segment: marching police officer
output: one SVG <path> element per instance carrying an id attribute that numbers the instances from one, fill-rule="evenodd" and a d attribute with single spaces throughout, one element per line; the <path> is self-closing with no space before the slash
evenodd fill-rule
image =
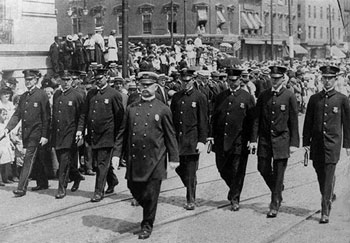
<path id="1" fill-rule="evenodd" d="M 155 97 L 157 86 L 157 74 L 148 73 L 142 76 L 140 80 L 141 92 L 141 99 L 128 106 L 123 123 L 126 129 L 121 129 L 121 136 L 118 135 L 116 150 L 114 154 L 119 157 L 126 150 L 127 166 L 126 176 L 128 186 L 133 196 L 143 208 L 143 219 L 141 223 L 141 232 L 138 239 L 147 239 L 151 234 L 155 218 L 161 183 L 162 179 L 166 178 L 167 156 L 172 167 L 177 166 L 179 161 L 178 148 L 174 130 L 171 111 L 168 106 Z M 126 145 L 123 149 L 123 140 Z"/>
<path id="2" fill-rule="evenodd" d="M 328 223 L 332 200 L 335 194 L 333 194 L 335 179 L 335 173 L 336 165 L 339 160 L 341 145 L 345 148 L 348 156 L 350 155 L 350 111 L 349 102 L 346 96 L 335 90 L 334 86 L 340 69 L 334 66 L 322 66 L 320 69 L 322 76 L 323 90 L 316 94 L 312 95 L 307 106 L 303 130 L 303 145 L 306 150 L 310 150 L 310 157 L 313 161 L 313 166 L 316 172 L 322 197 L 321 208 L 321 216 L 320 223 Z"/>
<path id="3" fill-rule="evenodd" d="M 185 87 L 184 89 L 174 94 L 170 108 L 172 112 L 176 135 L 179 146 L 180 162 L 180 166 L 176 168 L 176 172 L 180 177 L 187 190 L 186 196 L 187 202 L 184 207 L 187 210 L 195 210 L 195 196 L 197 180 L 196 177 L 196 172 L 198 168 L 199 153 L 204 150 L 206 140 L 208 132 L 208 105 L 206 97 L 196 89 L 194 87 L 194 83 L 195 81 L 193 77 L 195 70 L 185 69 L 182 72 L 182 81 Z"/>
<path id="4" fill-rule="evenodd" d="M 50 106 L 48 97 L 44 90 L 37 88 L 36 85 L 41 75 L 38 70 L 24 70 L 25 85 L 28 91 L 21 95 L 18 107 L 5 128 L 5 135 L 14 128 L 15 128 L 19 121 L 22 121 L 22 132 L 23 146 L 26 150 L 24 158 L 24 162 L 17 189 L 12 192 L 18 197 L 25 196 L 27 189 L 28 181 L 38 150 L 48 142 L 50 117 Z M 37 186 L 31 189 L 34 191 L 48 189 L 48 179 L 46 174 L 43 160 L 40 159 L 35 162 L 40 163 L 37 167 L 38 170 L 36 178 L 37 182 Z"/>
<path id="5" fill-rule="evenodd" d="M 243 184 L 249 152 L 248 147 L 248 143 L 252 137 L 252 127 L 254 119 L 254 110 L 255 104 L 254 97 L 240 87 L 240 76 L 243 70 L 235 69 L 227 69 L 229 89 L 224 91 L 216 96 L 214 103 L 213 115 L 211 116 L 212 135 L 214 139 L 213 150 L 215 152 L 217 168 L 222 178 L 226 183 L 229 188 L 228 199 L 231 203 L 231 208 L 234 212 L 239 210 L 240 196 Z"/>
<path id="6" fill-rule="evenodd" d="M 56 199 L 61 199 L 65 197 L 66 193 L 68 175 L 74 182 L 71 191 L 76 191 L 79 187 L 79 183 L 83 178 L 74 164 L 78 162 L 76 161 L 77 149 L 77 145 L 75 142 L 75 137 L 79 120 L 80 114 L 84 100 L 82 94 L 76 89 L 72 88 L 72 84 L 73 80 L 71 74 L 65 71 L 61 78 L 61 90 L 56 91 L 53 97 L 52 138 L 53 146 L 56 151 L 57 158 L 59 162 L 59 171 L 58 178 L 59 182 L 58 187 L 58 191 L 56 195 Z"/>
<path id="7" fill-rule="evenodd" d="M 282 201 L 282 195 L 284 175 L 287 166 L 287 162 L 290 154 L 296 151 L 299 144 L 298 121 L 298 113 L 297 102 L 294 94 L 282 85 L 287 68 L 282 66 L 269 66 L 270 72 L 272 88 L 262 92 L 258 98 L 256 108 L 257 118 L 254 124 L 254 141 L 258 136 L 258 149 L 257 153 L 258 159 L 258 170 L 264 179 L 271 192 L 271 198 L 270 209 L 267 215 L 268 218 L 276 217 Z M 251 143 L 249 148 L 255 149 L 257 143 Z"/>
<path id="8" fill-rule="evenodd" d="M 97 87 L 90 90 L 87 94 L 82 113 L 79 120 L 78 130 L 76 136 L 77 140 L 81 140 L 86 122 L 87 124 L 87 139 L 92 148 L 92 156 L 97 165 L 97 170 L 94 196 L 91 198 L 91 202 L 98 202 L 102 200 L 104 195 L 104 188 L 107 179 L 108 186 L 106 193 L 114 193 L 114 187 L 118 184 L 118 180 L 113 171 L 113 166 L 111 166 L 112 152 L 114 145 L 115 147 L 116 136 L 119 130 L 123 117 L 124 112 L 121 95 L 114 89 L 107 84 L 106 69 L 96 69 L 94 72 L 96 85 Z"/>

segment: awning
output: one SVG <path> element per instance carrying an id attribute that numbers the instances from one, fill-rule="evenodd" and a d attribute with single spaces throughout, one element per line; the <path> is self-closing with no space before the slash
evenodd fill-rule
<path id="1" fill-rule="evenodd" d="M 332 46 L 331 49 L 331 56 L 334 58 L 346 58 L 346 56 L 338 47 L 334 46 Z"/>
<path id="2" fill-rule="evenodd" d="M 245 44 L 257 45 L 261 45 L 265 44 L 265 42 L 261 40 L 247 39 L 245 39 Z"/>
<path id="3" fill-rule="evenodd" d="M 245 12 L 241 12 L 241 16 L 243 21 L 242 20 L 241 29 L 254 29 L 253 25 L 248 18 L 246 13 Z"/>
<path id="4" fill-rule="evenodd" d="M 252 15 L 254 16 L 256 21 L 259 25 L 261 28 L 265 27 L 265 26 L 261 19 L 260 18 L 258 13 L 256 13 Z"/>
<path id="5" fill-rule="evenodd" d="M 260 27 L 258 23 L 256 22 L 255 18 L 254 18 L 252 13 L 248 13 L 248 17 L 251 23 L 253 24 L 254 28 L 255 29 L 259 29 Z"/>
<path id="6" fill-rule="evenodd" d="M 282 45 L 283 44 L 281 40 L 274 40 L 273 43 L 273 45 Z M 267 43 L 269 45 L 271 45 L 271 40 L 268 40 Z"/>
<path id="7" fill-rule="evenodd" d="M 225 17 L 224 17 L 222 12 L 221 11 L 217 11 L 217 15 L 218 25 L 221 25 L 225 23 L 226 21 Z"/>
<path id="8" fill-rule="evenodd" d="M 306 49 L 299 45 L 298 44 L 294 44 L 293 47 L 295 54 L 308 54 L 308 51 Z"/>
<path id="9" fill-rule="evenodd" d="M 208 18 L 207 9 L 198 9 L 197 14 L 198 12 L 198 21 L 208 21 Z"/>

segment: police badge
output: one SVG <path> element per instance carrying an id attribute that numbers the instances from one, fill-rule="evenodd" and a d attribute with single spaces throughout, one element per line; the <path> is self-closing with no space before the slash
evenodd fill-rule
<path id="1" fill-rule="evenodd" d="M 285 111 L 286 109 L 286 105 L 281 105 L 280 108 L 281 111 Z"/>
<path id="2" fill-rule="evenodd" d="M 38 103 L 36 102 L 34 102 L 33 105 L 35 108 L 38 107 Z"/>
<path id="3" fill-rule="evenodd" d="M 72 101 L 68 101 L 68 106 L 72 106 L 73 104 L 73 102 Z"/>
<path id="4" fill-rule="evenodd" d="M 159 115 L 157 113 L 155 116 L 155 120 L 158 121 L 159 121 Z"/>
<path id="5" fill-rule="evenodd" d="M 333 113 L 338 113 L 338 107 L 333 107 Z"/>
<path id="6" fill-rule="evenodd" d="M 245 104 L 244 103 L 240 103 L 240 108 L 243 109 L 245 108 Z"/>
<path id="7" fill-rule="evenodd" d="M 192 107 L 195 108 L 196 108 L 196 102 L 192 102 Z"/>
<path id="8" fill-rule="evenodd" d="M 104 102 L 105 104 L 109 104 L 109 99 L 105 99 Z"/>

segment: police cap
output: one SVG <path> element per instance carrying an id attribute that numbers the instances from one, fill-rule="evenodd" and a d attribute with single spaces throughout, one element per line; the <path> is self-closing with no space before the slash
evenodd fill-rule
<path id="1" fill-rule="evenodd" d="M 337 67 L 335 66 L 325 65 L 327 66 L 323 66 L 319 68 L 322 74 L 322 76 L 329 77 L 333 77 L 337 76 L 337 75 L 340 71 L 341 70 Z"/>
<path id="2" fill-rule="evenodd" d="M 279 66 L 275 65 L 269 67 L 270 71 L 270 76 L 273 78 L 280 78 L 284 76 L 284 72 L 285 74 L 287 70 L 287 68 L 283 66 Z"/>
<path id="3" fill-rule="evenodd" d="M 158 79 L 158 75 L 156 73 L 152 72 L 148 72 L 150 71 L 146 72 L 140 72 L 138 76 L 139 78 L 139 82 L 142 84 L 150 84 L 157 83 Z"/>
<path id="4" fill-rule="evenodd" d="M 36 78 L 40 78 L 41 76 L 41 72 L 40 74 L 39 70 L 33 69 L 28 69 L 23 71 L 24 77 L 26 79 Z"/>
<path id="5" fill-rule="evenodd" d="M 243 70 L 240 69 L 230 68 L 226 70 L 227 75 L 228 79 L 233 80 L 237 80 L 241 75 Z"/>

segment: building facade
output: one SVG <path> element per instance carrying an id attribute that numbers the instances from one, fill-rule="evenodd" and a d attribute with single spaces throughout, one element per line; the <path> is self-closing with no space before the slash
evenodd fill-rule
<path id="1" fill-rule="evenodd" d="M 344 28 L 339 7 L 337 0 L 298 0 L 298 28 L 300 32 L 300 42 L 309 51 L 309 57 L 313 59 L 330 57 L 339 58 L 344 57 L 344 53 L 340 49 L 344 47 Z"/>
<path id="2" fill-rule="evenodd" d="M 23 77 L 22 70 L 28 68 L 36 68 L 41 70 L 46 73 L 48 66 L 48 62 L 47 57 L 50 44 L 53 43 L 53 39 L 57 32 L 57 23 L 55 9 L 55 0 L 0 0 L 0 70 L 3 70 L 5 76 Z"/>
<path id="3" fill-rule="evenodd" d="M 350 1 L 346 0 L 339 0 L 339 4 L 341 9 L 342 17 L 344 28 L 344 47 L 342 50 L 349 55 L 350 45 Z"/>

